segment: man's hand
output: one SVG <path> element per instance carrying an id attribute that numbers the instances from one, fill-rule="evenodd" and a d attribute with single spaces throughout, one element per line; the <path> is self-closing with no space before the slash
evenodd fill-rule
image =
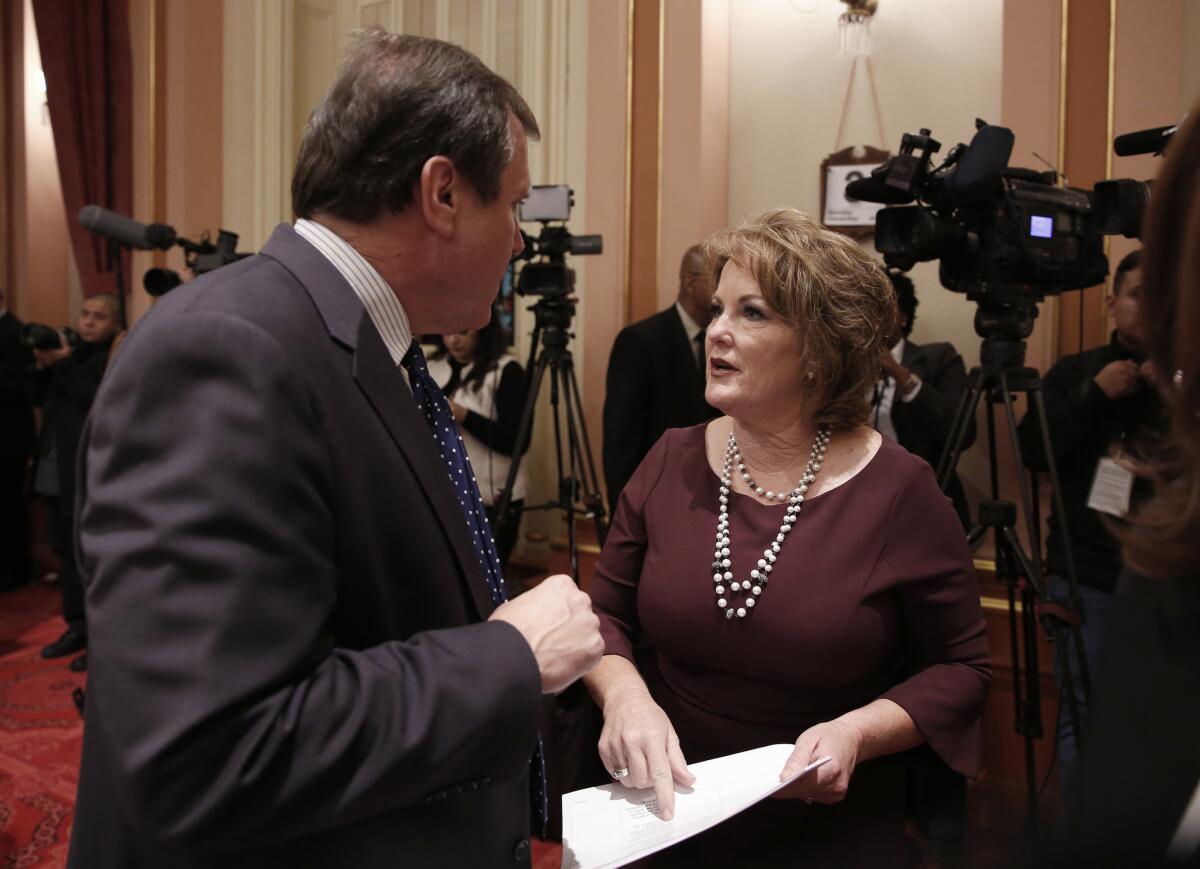
<path id="1" fill-rule="evenodd" d="M 1109 399 L 1117 399 L 1133 394 L 1141 383 L 1137 364 L 1129 360 L 1118 360 L 1107 364 L 1093 379 Z"/>
<path id="2" fill-rule="evenodd" d="M 902 395 L 907 393 L 913 377 L 912 373 L 893 358 L 890 350 L 885 350 L 882 355 L 882 365 L 883 373 L 895 381 L 899 390 Z"/>
<path id="3" fill-rule="evenodd" d="M 54 349 L 46 349 L 34 350 L 33 353 L 38 368 L 47 368 L 69 357 L 72 351 L 61 332 L 59 334 L 59 347 Z"/>
<path id="4" fill-rule="evenodd" d="M 529 644 L 535 656 L 542 679 L 543 694 L 558 693 L 589 671 L 599 662 L 604 650 L 604 645 L 599 632 L 599 620 L 593 612 L 590 598 L 576 587 L 570 577 L 561 574 L 549 577 L 534 588 L 498 607 L 488 619 L 508 622 L 518 630 Z"/>
<path id="5" fill-rule="evenodd" d="M 1139 367 L 1139 373 L 1142 379 L 1151 387 L 1157 388 L 1158 384 L 1158 379 L 1157 370 L 1151 361 L 1145 360 Z"/>

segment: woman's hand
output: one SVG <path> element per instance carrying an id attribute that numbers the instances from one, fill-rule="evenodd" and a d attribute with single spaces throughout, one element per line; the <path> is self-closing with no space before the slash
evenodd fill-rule
<path id="1" fill-rule="evenodd" d="M 846 795 L 851 777 L 862 753 L 862 735 L 856 728 L 838 719 L 813 726 L 800 735 L 796 742 L 796 748 L 785 764 L 779 780 L 791 778 L 811 763 L 827 755 L 833 759 L 792 784 L 776 792 L 773 796 L 780 799 L 804 799 L 810 802 L 832 804 L 840 802 Z"/>
<path id="2" fill-rule="evenodd" d="M 456 423 L 461 426 L 465 420 L 467 413 L 467 409 L 452 400 L 448 399 L 448 403 L 451 409 L 452 415 Z"/>
<path id="3" fill-rule="evenodd" d="M 645 691 L 630 694 L 607 704 L 604 710 L 604 724 L 598 746 L 601 759 L 610 773 L 628 769 L 628 774 L 617 779 L 620 784 L 633 788 L 654 788 L 659 807 L 659 815 L 662 820 L 671 820 L 674 812 L 674 786 L 676 782 L 686 787 L 694 784 L 695 779 L 689 771 L 676 734 L 667 716 Z"/>

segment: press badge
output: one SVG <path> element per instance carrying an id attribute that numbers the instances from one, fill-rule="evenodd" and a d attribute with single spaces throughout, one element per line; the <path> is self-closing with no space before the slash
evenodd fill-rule
<path id="1" fill-rule="evenodd" d="M 1128 469 L 1112 459 L 1106 457 L 1099 460 L 1087 502 L 1089 508 L 1118 517 L 1123 517 L 1128 513 L 1134 480 L 1134 476 Z"/>

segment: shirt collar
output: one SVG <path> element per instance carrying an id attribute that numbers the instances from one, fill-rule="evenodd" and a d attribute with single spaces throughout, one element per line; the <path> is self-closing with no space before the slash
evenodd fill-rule
<path id="1" fill-rule="evenodd" d="M 410 323 L 402 305 L 392 289 L 374 267 L 347 242 L 326 226 L 312 220 L 301 218 L 295 222 L 295 232 L 306 240 L 332 264 L 347 282 L 362 303 L 395 364 L 399 366 L 413 339 Z"/>
<path id="2" fill-rule="evenodd" d="M 902 360 L 904 351 L 907 343 L 906 339 L 902 337 L 891 349 L 890 353 L 893 359 L 899 364 Z"/>
<path id="3" fill-rule="evenodd" d="M 688 313 L 678 301 L 675 304 L 675 308 L 679 315 L 683 324 L 686 333 L 690 341 L 694 341 L 698 333 L 702 333 L 705 330 L 699 325 L 695 321 Z"/>

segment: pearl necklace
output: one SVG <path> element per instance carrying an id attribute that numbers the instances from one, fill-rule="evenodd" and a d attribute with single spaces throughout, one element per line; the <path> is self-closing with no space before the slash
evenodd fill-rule
<path id="1" fill-rule="evenodd" d="M 724 611 L 726 619 L 744 618 L 755 605 L 768 581 L 782 544 L 800 511 L 806 492 L 820 470 L 832 434 L 828 425 L 820 425 L 817 430 L 804 473 L 798 485 L 789 493 L 774 493 L 756 485 L 747 471 L 734 434 L 730 432 L 725 455 L 719 499 L 718 525 L 713 563 L 713 580 L 717 606 Z M 741 582 L 734 579 L 730 557 L 730 548 L 728 507 L 732 478 L 732 470 L 735 465 L 752 491 L 771 500 L 790 501 L 785 517 L 773 542 L 765 549 L 755 568 L 750 571 L 749 579 Z M 745 594 L 744 606 L 735 606 L 731 603 L 732 592 Z"/>

